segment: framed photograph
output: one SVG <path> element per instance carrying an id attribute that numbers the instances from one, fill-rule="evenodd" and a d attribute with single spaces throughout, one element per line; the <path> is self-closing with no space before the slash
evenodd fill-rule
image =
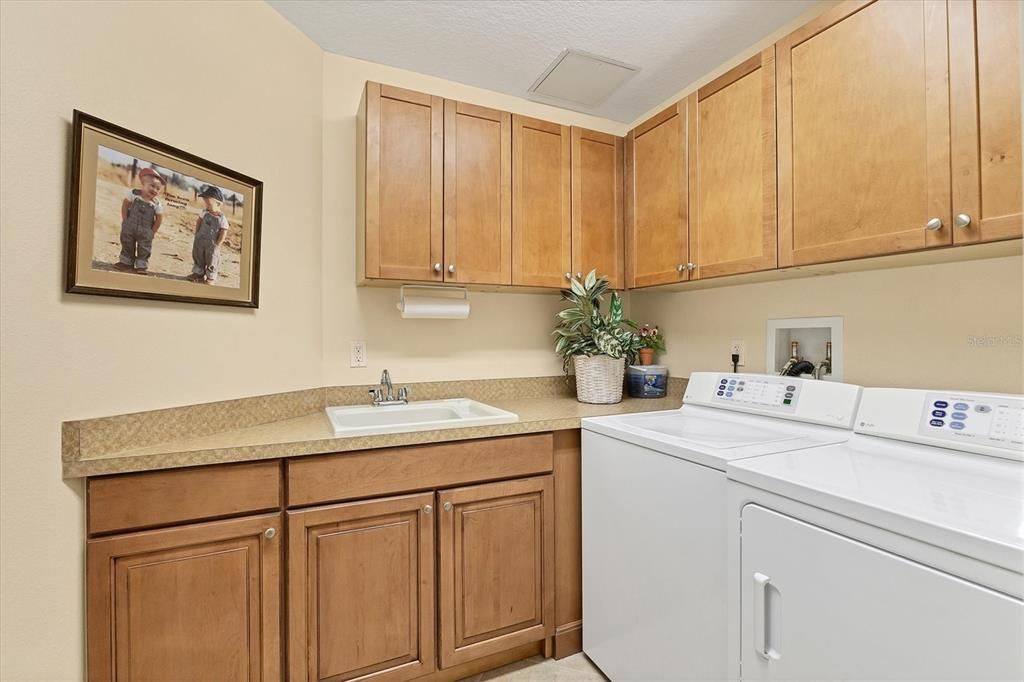
<path id="1" fill-rule="evenodd" d="M 76 110 L 73 117 L 73 144 L 67 260 L 66 292 L 258 308 L 262 182 Z"/>

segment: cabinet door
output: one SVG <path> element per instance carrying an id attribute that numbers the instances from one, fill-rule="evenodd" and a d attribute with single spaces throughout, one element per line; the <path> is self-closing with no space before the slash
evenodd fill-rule
<path id="1" fill-rule="evenodd" d="M 511 191 L 511 115 L 505 112 L 445 99 L 444 108 L 444 215 L 445 281 L 458 283 L 511 284 Z"/>
<path id="2" fill-rule="evenodd" d="M 566 273 L 571 269 L 570 127 L 517 115 L 512 115 L 512 284 L 558 288 L 566 285 Z"/>
<path id="3" fill-rule="evenodd" d="M 699 279 L 770 269 L 776 267 L 776 165 L 775 66 L 774 47 L 770 47 L 687 97 L 689 112 L 690 206 L 689 237 L 691 260 L 697 266 L 689 277 Z"/>
<path id="4" fill-rule="evenodd" d="M 355 679 L 402 681 L 434 672 L 434 557 L 433 494 L 426 493 L 322 507 L 288 513 L 289 543 L 289 678 L 292 682 L 339 681 Z"/>
<path id="5" fill-rule="evenodd" d="M 443 274 L 439 265 L 443 260 L 442 241 L 443 233 L 442 212 L 443 98 L 370 82 L 366 86 L 365 159 L 365 274 L 367 278 L 431 281 L 443 281 Z"/>
<path id="6" fill-rule="evenodd" d="M 682 101 L 658 114 L 631 131 L 627 137 L 626 168 L 627 186 L 626 191 L 627 287 L 641 287 L 688 280 L 688 234 L 687 151 L 686 137 L 688 128 L 686 104 Z"/>
<path id="7" fill-rule="evenodd" d="M 1024 678 L 1024 662 L 1020 645 L 1024 631 L 1024 603 L 1016 599 L 796 519 L 749 504 L 742 511 L 741 592 L 741 659 L 743 680 L 1016 680 Z"/>
<path id="8" fill-rule="evenodd" d="M 572 151 L 572 269 L 579 278 L 591 270 L 596 270 L 599 276 L 606 276 L 615 290 L 625 288 L 624 263 L 623 199 L 624 138 L 573 126 L 571 131 Z"/>
<path id="9" fill-rule="evenodd" d="M 150 680 L 270 682 L 280 679 L 280 514 L 258 516 L 157 530 L 91 540 L 87 544 L 87 570 L 88 674 L 91 681 L 120 680 Z"/>
<path id="10" fill-rule="evenodd" d="M 551 475 L 534 478 L 454 489 L 441 492 L 438 499 L 442 509 L 439 521 L 440 571 L 439 591 L 441 667 L 445 668 L 550 636 L 553 632 L 553 578 L 554 528 Z"/>
<path id="11" fill-rule="evenodd" d="M 950 145 L 946 3 L 941 0 L 861 0 L 842 3 L 781 40 L 777 45 L 778 108 L 779 266 L 833 261 L 912 250 L 950 243 Z M 935 230 L 926 227 L 933 218 L 940 222 Z"/>
<path id="12" fill-rule="evenodd" d="M 953 160 L 953 213 L 971 218 L 966 225 L 954 220 L 953 236 L 956 243 L 998 240 L 1022 236 L 1022 205 L 1021 70 L 1020 3 L 1009 0 L 954 0 L 949 4 L 951 73 L 950 77 Z"/>

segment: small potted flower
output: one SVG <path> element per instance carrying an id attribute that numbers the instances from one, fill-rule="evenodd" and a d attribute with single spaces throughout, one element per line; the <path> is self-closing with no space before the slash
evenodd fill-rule
<path id="1" fill-rule="evenodd" d="M 640 339 L 639 359 L 641 365 L 653 365 L 655 352 L 665 352 L 665 347 L 664 338 L 660 333 L 659 328 L 655 325 L 645 324 L 639 326 L 632 322 L 631 326 L 638 331 L 636 332 Z"/>

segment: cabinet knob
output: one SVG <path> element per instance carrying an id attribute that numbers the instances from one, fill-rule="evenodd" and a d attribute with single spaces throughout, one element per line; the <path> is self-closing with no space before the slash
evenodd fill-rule
<path id="1" fill-rule="evenodd" d="M 577 272 L 576 275 L 577 279 L 582 279 L 582 276 L 583 278 L 582 272 Z"/>
<path id="2" fill-rule="evenodd" d="M 444 511 L 449 512 L 452 510 L 453 506 L 451 502 L 444 502 L 443 507 Z"/>
<path id="3" fill-rule="evenodd" d="M 567 272 L 565 273 L 565 277 L 567 280 L 571 280 L 572 278 L 572 274 L 571 272 Z"/>
<path id="4" fill-rule="evenodd" d="M 943 227 L 943 223 L 941 219 L 936 217 L 929 220 L 926 224 L 926 229 L 930 231 L 935 231 L 939 230 Z"/>
<path id="5" fill-rule="evenodd" d="M 440 273 L 442 270 L 442 264 L 440 263 L 434 263 L 433 268 L 434 272 L 436 272 Z"/>
<path id="6" fill-rule="evenodd" d="M 956 215 L 955 219 L 955 223 L 956 227 L 961 228 L 967 228 L 971 223 L 971 218 L 969 215 L 962 213 Z"/>
<path id="7" fill-rule="evenodd" d="M 454 264 L 450 264 L 447 269 L 449 273 L 455 273 L 456 269 L 455 265 Z"/>
<path id="8" fill-rule="evenodd" d="M 678 270 L 676 271 L 682 273 L 684 270 L 686 266 L 683 265 L 685 264 L 678 264 L 676 269 Z"/>
<path id="9" fill-rule="evenodd" d="M 691 262 L 690 262 L 688 263 L 687 264 L 687 269 L 688 271 L 692 271 L 696 269 L 697 265 Z"/>
<path id="10" fill-rule="evenodd" d="M 424 514 L 431 514 L 432 512 L 432 506 L 428 504 L 423 507 L 423 510 Z"/>
<path id="11" fill-rule="evenodd" d="M 269 540 L 274 538 L 277 532 L 275 528 L 271 527 L 266 529 L 263 534 L 265 538 Z"/>

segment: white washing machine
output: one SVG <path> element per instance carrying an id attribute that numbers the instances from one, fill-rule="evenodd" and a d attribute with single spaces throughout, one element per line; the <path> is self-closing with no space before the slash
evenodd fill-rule
<path id="1" fill-rule="evenodd" d="M 855 386 L 762 375 L 694 373 L 690 378 L 680 410 L 583 419 L 582 443 L 584 651 L 612 681 L 637 680 L 724 679 L 727 673 L 727 546 L 726 463 L 744 458 L 843 442 L 849 438 L 861 388 Z"/>
<path id="2" fill-rule="evenodd" d="M 1024 672 L 1024 397 L 949 391 L 864 389 L 852 439 L 843 444 L 735 462 L 729 464 L 730 543 L 730 678 L 747 680 L 1021 680 Z"/>

